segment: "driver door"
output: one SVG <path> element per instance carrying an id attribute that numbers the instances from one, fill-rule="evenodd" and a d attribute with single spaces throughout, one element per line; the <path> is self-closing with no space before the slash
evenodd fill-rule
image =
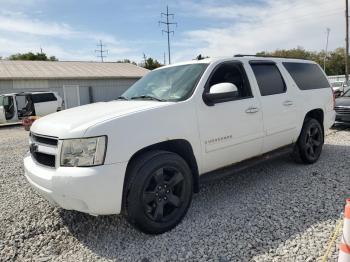
<path id="1" fill-rule="evenodd" d="M 233 61 L 219 64 L 213 71 L 206 84 L 203 96 L 204 100 L 198 101 L 198 121 L 203 157 L 204 168 L 203 173 L 211 171 L 255 156 L 261 154 L 262 150 L 264 132 L 263 131 L 263 121 L 261 108 L 259 100 L 254 96 L 242 63 Z M 210 88 L 215 85 L 221 83 L 232 83 L 237 87 L 238 91 L 234 96 L 229 96 L 225 97 L 225 93 L 220 95 L 221 99 L 212 103 L 205 102 L 206 93 L 210 92 Z"/>

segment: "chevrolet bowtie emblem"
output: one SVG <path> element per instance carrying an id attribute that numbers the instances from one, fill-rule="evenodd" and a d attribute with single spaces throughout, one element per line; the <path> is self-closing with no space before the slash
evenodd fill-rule
<path id="1" fill-rule="evenodd" d="M 33 142 L 30 146 L 30 152 L 33 153 L 37 152 L 38 150 L 38 145 L 37 145 L 34 143 Z"/>

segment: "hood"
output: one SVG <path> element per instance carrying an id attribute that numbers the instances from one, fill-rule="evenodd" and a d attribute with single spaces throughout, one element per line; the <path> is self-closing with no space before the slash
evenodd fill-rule
<path id="1" fill-rule="evenodd" d="M 45 116 L 35 121 L 31 127 L 31 131 L 38 134 L 57 137 L 62 139 L 67 138 L 74 138 L 83 137 L 86 130 L 90 127 L 99 123 L 117 118 L 142 111 L 166 106 L 173 103 L 169 102 L 147 101 L 134 100 L 136 101 L 121 101 L 117 101 L 105 102 L 101 102 L 77 107 L 65 110 Z"/>
<path id="2" fill-rule="evenodd" d="M 349 106 L 350 108 L 350 97 L 340 97 L 336 99 L 335 104 L 337 106 Z"/>

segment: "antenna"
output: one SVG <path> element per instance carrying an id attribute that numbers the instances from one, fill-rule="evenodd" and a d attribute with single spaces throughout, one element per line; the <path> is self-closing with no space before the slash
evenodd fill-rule
<path id="1" fill-rule="evenodd" d="M 105 53 L 108 54 L 108 50 L 106 50 L 102 49 L 106 46 L 102 43 L 102 41 L 101 39 L 98 45 L 97 43 L 97 47 L 100 49 L 96 49 L 95 52 L 96 53 L 100 53 L 96 56 L 99 57 L 101 60 L 101 62 L 104 62 L 104 58 L 106 57 Z"/>
<path id="2" fill-rule="evenodd" d="M 177 28 L 177 23 L 175 22 L 169 22 L 169 17 L 171 17 L 171 19 L 174 19 L 175 14 L 173 14 L 169 13 L 168 7 L 167 5 L 166 13 L 161 12 L 161 18 L 166 18 L 166 21 L 161 20 L 159 21 L 159 25 L 162 24 L 166 25 L 166 29 L 162 29 L 162 33 L 166 33 L 167 34 L 168 48 L 168 63 L 171 64 L 171 60 L 170 43 L 170 36 L 171 32 L 174 36 L 174 30 L 170 30 L 170 26 L 175 25 L 176 25 Z"/>

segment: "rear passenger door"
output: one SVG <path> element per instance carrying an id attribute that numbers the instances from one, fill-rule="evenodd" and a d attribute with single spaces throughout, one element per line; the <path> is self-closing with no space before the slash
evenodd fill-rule
<path id="1" fill-rule="evenodd" d="M 295 94 L 293 89 L 289 88 L 282 74 L 281 65 L 271 61 L 249 61 L 254 74 L 256 81 L 257 88 L 260 92 L 260 98 L 262 107 L 264 128 L 265 136 L 263 146 L 263 151 L 264 153 L 292 143 L 294 137 L 296 126 L 296 113 Z"/>

